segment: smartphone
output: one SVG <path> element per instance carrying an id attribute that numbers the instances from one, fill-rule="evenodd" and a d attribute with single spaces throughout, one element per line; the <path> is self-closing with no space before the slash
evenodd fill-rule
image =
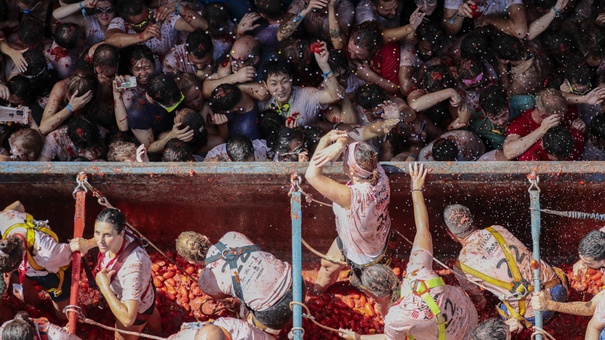
<path id="1" fill-rule="evenodd" d="M 23 124 L 28 125 L 28 120 L 30 109 L 27 107 L 22 107 L 16 108 L 12 107 L 0 106 L 0 124 L 5 124 L 11 122 Z"/>
<path id="2" fill-rule="evenodd" d="M 124 89 L 136 87 L 137 85 L 136 77 L 135 76 L 131 76 L 128 78 L 117 87 L 120 89 Z"/>

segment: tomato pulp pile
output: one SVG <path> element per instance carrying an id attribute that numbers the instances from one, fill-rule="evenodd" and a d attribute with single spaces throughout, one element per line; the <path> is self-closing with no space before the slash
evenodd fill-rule
<path id="1" fill-rule="evenodd" d="M 224 316 L 236 316 L 237 304 L 231 299 L 224 301 L 215 301 L 203 293 L 196 283 L 202 268 L 190 264 L 169 250 L 166 254 L 176 261 L 182 270 L 157 253 L 151 253 L 153 278 L 157 293 L 156 304 L 162 318 L 162 326 L 165 337 L 179 331 L 182 322 L 204 321 Z M 384 323 L 373 300 L 343 280 L 332 287 L 325 293 L 319 296 L 312 295 L 306 297 L 306 304 L 317 321 L 325 326 L 350 329 L 361 334 L 383 333 Z M 113 327 L 115 319 L 99 292 L 89 287 L 85 275 L 80 285 L 79 304 L 87 317 Z M 555 318 L 546 324 L 544 328 L 558 339 L 574 340 L 584 338 L 584 332 L 589 318 L 561 314 L 557 314 Z M 603 288 L 602 273 L 592 270 L 582 277 L 573 277 L 570 264 L 562 267 L 570 279 L 571 294 L 570 301 L 586 301 Z M 25 309 L 34 317 L 45 317 L 57 324 L 61 324 L 52 314 L 52 306 L 47 297 L 39 307 L 25 305 L 16 299 L 5 296 L 5 306 L 14 311 Z M 338 339 L 337 334 L 320 328 L 307 319 L 302 319 L 305 330 L 305 339 Z M 78 335 L 83 339 L 104 339 L 113 337 L 112 332 L 104 330 L 98 327 L 80 323 L 78 327 Z M 391 266 L 395 274 L 401 279 L 404 275 L 407 262 L 394 258 Z M 456 277 L 448 270 L 436 270 L 448 284 L 457 285 Z M 304 271 L 307 288 L 313 283 L 313 271 Z M 530 339 L 532 332 L 527 330 L 519 334 L 515 335 L 514 339 Z M 493 309 L 479 313 L 482 320 L 496 315 Z M 280 332 L 279 339 L 286 339 L 290 326 Z M 496 301 L 492 298 L 493 306 Z M 446 262 L 451 265 L 452 260 Z"/>

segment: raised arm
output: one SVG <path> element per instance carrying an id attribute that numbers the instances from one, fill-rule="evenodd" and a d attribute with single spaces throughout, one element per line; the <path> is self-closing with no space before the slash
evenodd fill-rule
<path id="1" fill-rule="evenodd" d="M 424 186 L 425 179 L 428 171 L 424 166 L 425 165 L 415 162 L 409 165 L 409 172 L 411 179 L 411 191 L 414 210 L 414 215 L 416 227 L 416 235 L 415 235 L 413 247 L 421 248 L 426 250 L 432 254 L 433 252 L 432 236 L 429 229 L 429 225 L 428 212 L 425 203 L 422 190 Z"/>
<path id="2" fill-rule="evenodd" d="M 321 138 L 319 143 L 306 171 L 305 177 L 309 183 L 322 195 L 346 209 L 349 209 L 351 204 L 351 194 L 350 190 L 347 186 L 336 181 L 328 177 L 323 174 L 323 165 L 338 158 L 344 150 L 348 139 L 346 131 L 332 130 Z"/>
<path id="3" fill-rule="evenodd" d="M 527 40 L 532 40 L 534 39 L 547 29 L 550 24 L 555 17 L 559 16 L 561 11 L 565 8 L 569 0 L 558 0 L 555 5 L 545 14 L 531 23 L 528 28 Z"/>
<path id="4" fill-rule="evenodd" d="M 338 101 L 344 97 L 344 92 L 342 88 L 339 84 L 335 76 L 332 71 L 328 62 L 329 56 L 326 42 L 321 42 L 320 53 L 314 52 L 314 56 L 322 72 L 325 79 L 326 89 L 320 94 L 319 99 L 319 104 L 331 104 Z"/>
<path id="5" fill-rule="evenodd" d="M 55 19 L 63 23 L 71 23 L 83 26 L 85 22 L 83 17 L 80 11 L 84 8 L 91 9 L 96 7 L 97 0 L 87 0 L 79 2 L 73 3 L 62 6 L 54 10 L 52 14 Z"/>
<path id="6" fill-rule="evenodd" d="M 516 134 L 508 135 L 503 144 L 503 152 L 505 157 L 509 160 L 515 159 L 521 155 L 542 138 L 549 128 L 559 125 L 560 117 L 554 114 L 547 117 L 542 121 L 541 126 L 529 134 L 522 137 Z"/>
<path id="7" fill-rule="evenodd" d="M 490 25 L 502 32 L 517 38 L 522 39 L 526 38 L 528 32 L 528 28 L 525 9 L 525 5 L 521 4 L 516 4 L 508 7 L 508 17 L 504 17 L 497 15 L 484 15 L 475 20 L 475 27 L 481 27 Z"/>
<path id="8" fill-rule="evenodd" d="M 409 19 L 409 24 L 395 28 L 386 29 L 382 32 L 384 43 L 386 44 L 397 41 L 403 40 L 409 36 L 413 36 L 418 26 L 421 24 L 425 14 L 421 12 L 419 6 L 411 15 Z"/>

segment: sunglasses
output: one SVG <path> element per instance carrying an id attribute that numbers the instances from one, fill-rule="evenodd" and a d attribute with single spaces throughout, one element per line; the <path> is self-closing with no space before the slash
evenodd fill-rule
<path id="1" fill-rule="evenodd" d="M 181 104 L 184 99 L 184 95 L 181 93 L 180 99 L 171 106 L 169 107 L 167 107 L 158 102 L 155 103 L 164 109 L 169 113 L 173 111 Z"/>
<path id="2" fill-rule="evenodd" d="M 239 59 L 235 57 L 231 54 L 230 53 L 231 61 L 234 63 L 242 65 L 247 63 L 252 60 L 255 56 L 253 55 L 247 55 L 249 56 L 245 59 Z"/>
<path id="3" fill-rule="evenodd" d="M 21 13 L 26 14 L 30 14 L 35 10 L 38 5 L 40 5 L 41 1 L 36 4 L 30 9 L 19 9 Z"/>
<path id="4" fill-rule="evenodd" d="M 115 11 L 116 10 L 112 7 L 108 7 L 104 8 L 95 8 L 94 10 L 94 14 L 98 15 L 105 14 L 113 14 Z"/>
<path id="5" fill-rule="evenodd" d="M 156 22 L 155 21 L 152 16 L 152 11 L 149 11 L 148 18 L 147 20 L 143 20 L 143 21 L 137 24 L 130 24 L 133 28 L 140 29 L 144 29 L 150 22 L 152 23 Z"/>

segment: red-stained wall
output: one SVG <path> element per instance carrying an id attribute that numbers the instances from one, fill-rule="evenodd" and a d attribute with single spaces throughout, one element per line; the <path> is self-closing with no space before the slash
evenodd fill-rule
<path id="1" fill-rule="evenodd" d="M 9 166 L 0 164 L 0 203 L 4 206 L 17 199 L 22 201 L 29 212 L 39 219 L 47 219 L 63 240 L 70 237 L 73 226 L 75 176 L 80 170 L 88 174 L 89 182 L 106 196 L 111 204 L 123 210 L 130 223 L 162 249 L 172 248 L 175 239 L 181 231 L 194 230 L 206 234 L 214 241 L 231 229 L 245 233 L 265 249 L 284 259 L 290 258 L 291 240 L 291 225 L 288 192 L 290 188 L 289 176 L 293 171 L 304 175 L 305 165 L 258 163 L 200 165 L 184 164 L 150 164 L 146 166 L 108 163 L 40 164 L 13 163 Z M 435 245 L 435 254 L 439 257 L 450 257 L 456 254 L 458 247 L 445 233 L 442 217 L 443 208 L 449 203 L 461 203 L 469 206 L 476 216 L 479 225 L 501 224 L 509 228 L 531 248 L 528 183 L 524 175 L 537 168 L 540 178 L 541 208 L 605 213 L 605 201 L 602 197 L 605 168 L 599 163 L 510 163 L 427 163 L 432 170 L 427 181 L 425 193 Z M 588 220 L 575 220 L 542 214 L 542 256 L 554 263 L 573 261 L 577 256 L 577 244 L 586 232 L 604 224 Z M 393 163 L 385 166 L 389 173 L 392 194 L 390 209 L 394 227 L 409 238 L 413 238 L 414 228 L 406 163 Z M 332 208 L 303 202 L 303 237 L 320 251 L 325 252 L 336 235 Z M 85 236 L 92 236 L 94 219 L 102 207 L 88 194 Z M 346 182 L 339 165 L 326 169 L 326 173 L 337 180 Z M 401 257 L 407 257 L 410 247 L 399 237 Z M 311 264 L 320 260 L 304 249 L 304 261 Z M 302 188 L 320 200 L 326 201 L 304 182 Z"/>

